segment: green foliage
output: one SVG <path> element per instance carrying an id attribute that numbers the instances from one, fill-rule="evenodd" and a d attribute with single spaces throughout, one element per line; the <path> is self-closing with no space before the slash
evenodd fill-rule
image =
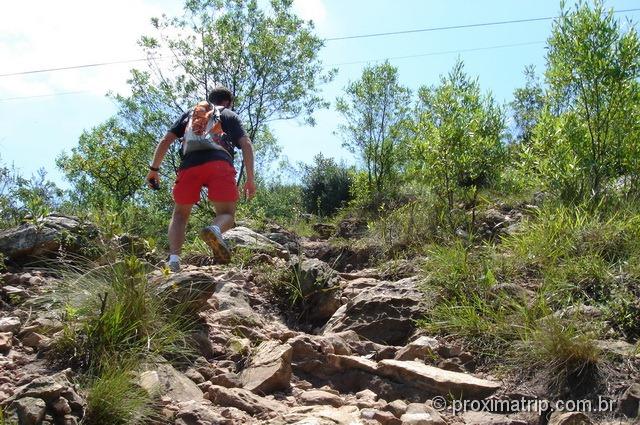
<path id="1" fill-rule="evenodd" d="M 546 78 L 549 89 L 548 100 L 534 132 L 534 148 L 529 155 L 529 166 L 543 175 L 549 188 L 567 202 L 577 203 L 590 199 L 599 201 L 618 177 L 626 176 L 623 185 L 627 192 L 633 192 L 637 186 L 638 154 L 636 139 L 638 132 L 637 112 L 640 96 L 640 41 L 633 26 L 623 32 L 621 24 L 615 19 L 612 10 L 606 11 L 601 1 L 595 1 L 592 7 L 580 1 L 572 11 L 562 8 L 561 15 L 554 23 L 548 46 Z"/>
<path id="2" fill-rule="evenodd" d="M 399 169 L 399 163 L 403 153 L 401 148 L 409 110 L 410 90 L 399 83 L 397 68 L 387 62 L 365 68 L 359 80 L 349 83 L 345 89 L 345 97 L 337 98 L 336 109 L 343 116 L 345 123 L 338 127 L 344 141 L 344 147 L 360 157 L 364 165 L 367 177 L 368 192 L 373 196 L 395 186 Z"/>
<path id="3" fill-rule="evenodd" d="M 448 75 L 442 77 L 439 86 L 430 88 L 423 87 L 419 91 L 418 115 L 414 124 L 414 139 L 412 143 L 410 168 L 413 176 L 431 188 L 449 212 L 449 220 L 453 231 L 454 225 L 453 215 L 459 201 L 475 207 L 479 189 L 487 186 L 498 178 L 504 166 L 504 147 L 501 141 L 505 127 L 503 112 L 490 95 L 481 96 L 479 83 L 465 75 L 463 63 L 459 61 Z"/>
<path id="4" fill-rule="evenodd" d="M 524 73 L 526 79 L 526 83 L 524 87 L 516 89 L 513 95 L 514 99 L 510 104 L 513 114 L 514 121 L 517 133 L 516 136 L 516 141 L 521 144 L 528 145 L 532 141 L 534 127 L 535 128 L 544 105 L 544 91 L 535 73 L 535 67 L 532 65 L 525 68 Z"/>
<path id="5" fill-rule="evenodd" d="M 347 168 L 344 164 L 338 164 L 331 158 L 326 158 L 321 154 L 314 156 L 314 163 L 311 165 L 302 165 L 302 202 L 307 212 L 322 216 L 329 216 L 335 213 L 345 202 L 349 201 L 352 178 L 351 170 Z"/>
<path id="6" fill-rule="evenodd" d="M 276 221 L 280 223 L 290 223 L 296 221 L 299 217 L 303 210 L 302 199 L 302 190 L 299 185 L 282 183 L 277 181 L 267 183 L 261 183 L 254 198 L 247 201 L 243 201 L 238 204 L 238 218 L 253 221 L 255 226 L 259 227 L 263 226 L 270 221 Z"/>
<path id="7" fill-rule="evenodd" d="M 183 310 L 189 306 L 177 304 L 166 296 L 157 295 L 156 288 L 147 281 L 148 267 L 134 257 L 130 257 L 110 267 L 95 269 L 83 274 L 73 273 L 66 278 L 67 287 L 62 289 L 66 304 L 65 326 L 62 335 L 56 339 L 51 353 L 52 359 L 88 371 L 95 376 L 101 376 L 103 370 L 120 361 L 135 364 L 155 355 L 183 356 L 190 352 L 186 340 L 186 333 L 193 322 Z"/>
<path id="8" fill-rule="evenodd" d="M 144 185 L 144 178 L 148 170 L 146 165 L 153 152 L 154 140 L 130 131 L 120 124 L 116 118 L 112 118 L 89 131 L 85 131 L 80 137 L 78 146 L 72 149 L 71 154 L 62 153 L 57 160 L 57 165 L 65 174 L 74 187 L 73 194 L 78 205 L 86 205 L 120 210 L 127 201 L 132 200 Z"/>
<path id="9" fill-rule="evenodd" d="M 60 207 L 63 201 L 63 191 L 47 178 L 46 170 L 41 169 L 29 179 L 24 178 L 14 167 L 8 167 L 0 164 L 0 228 L 10 227 L 19 224 L 25 217 L 29 216 L 33 219 L 42 218 Z"/>
<path id="10" fill-rule="evenodd" d="M 153 416 L 153 407 L 151 397 L 146 391 L 135 384 L 132 379 L 132 373 L 116 366 L 110 366 L 98 377 L 93 379 L 88 387 L 87 407 L 83 423 L 89 425 L 128 425 L 147 424 Z"/>
<path id="11" fill-rule="evenodd" d="M 522 364 L 527 364 L 534 368 L 548 370 L 550 377 L 549 387 L 557 391 L 564 390 L 568 386 L 572 389 L 584 393 L 589 392 L 589 388 L 593 389 L 598 376 L 598 367 L 601 361 L 600 351 L 595 342 L 593 333 L 586 332 L 571 321 L 565 321 L 549 316 L 543 321 L 522 344 L 515 355 Z"/>

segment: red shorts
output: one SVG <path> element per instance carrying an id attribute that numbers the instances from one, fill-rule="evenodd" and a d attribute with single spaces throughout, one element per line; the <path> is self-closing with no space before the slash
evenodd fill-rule
<path id="1" fill-rule="evenodd" d="M 226 161 L 222 160 L 215 160 L 199 165 L 180 170 L 178 172 L 175 184 L 173 188 L 173 197 L 176 204 L 196 204 L 200 199 L 201 187 L 207 187 L 208 191 L 208 200 L 220 202 L 235 202 L 239 199 L 239 195 L 235 180 L 236 172 L 233 166 Z"/>

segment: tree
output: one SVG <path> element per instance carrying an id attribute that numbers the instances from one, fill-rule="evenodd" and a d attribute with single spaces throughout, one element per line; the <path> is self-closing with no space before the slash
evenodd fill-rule
<path id="1" fill-rule="evenodd" d="M 35 219 L 44 216 L 61 206 L 63 199 L 63 191 L 52 182 L 47 179 L 46 171 L 42 168 L 29 179 L 24 178 L 14 166 L 8 167 L 0 163 L 0 228 L 12 226 L 17 224 L 28 215 Z"/>
<path id="2" fill-rule="evenodd" d="M 634 27 L 624 31 L 611 10 L 606 11 L 601 1 L 594 1 L 592 7 L 581 0 L 572 11 L 566 10 L 563 2 L 560 17 L 554 22 L 551 36 L 548 41 L 546 80 L 549 87 L 550 101 L 543 120 L 537 130 L 537 143 L 543 159 L 542 164 L 551 187 L 559 192 L 566 200 L 600 199 L 608 182 L 624 174 L 638 172 L 628 168 L 629 160 L 626 156 L 636 151 L 629 146 L 636 143 L 637 122 L 627 119 L 638 106 L 640 67 L 640 42 Z"/>
<path id="3" fill-rule="evenodd" d="M 143 183 L 147 170 L 145 165 L 153 150 L 153 145 L 140 142 L 137 134 L 129 132 L 120 126 L 117 119 L 112 118 L 89 131 L 85 131 L 80 137 L 78 146 L 72 149 L 71 155 L 64 153 L 57 159 L 57 166 L 64 172 L 82 199 L 76 199 L 79 204 L 89 204 L 103 207 L 112 206 L 118 209 L 122 208 L 123 204 L 132 199 Z"/>
<path id="4" fill-rule="evenodd" d="M 453 213 L 458 202 L 471 203 L 474 212 L 479 189 L 487 186 L 499 176 L 503 166 L 504 150 L 502 139 L 505 128 L 504 113 L 489 94 L 482 95 L 477 79 L 470 79 L 464 71 L 463 61 L 458 61 L 448 75 L 441 77 L 440 85 L 433 87 L 422 87 L 419 91 L 418 115 L 414 125 L 414 139 L 412 143 L 412 171 L 415 176 L 429 186 L 444 205 L 450 225 L 454 228 Z"/>
<path id="5" fill-rule="evenodd" d="M 514 91 L 514 99 L 510 104 L 513 113 L 513 117 L 517 132 L 516 139 L 520 144 L 529 145 L 533 135 L 533 131 L 538 121 L 539 117 L 544 105 L 544 91 L 535 72 L 535 67 L 532 65 L 526 67 L 524 71 L 526 82 L 524 87 L 518 88 Z"/>
<path id="6" fill-rule="evenodd" d="M 329 216 L 333 214 L 346 202 L 350 200 L 350 192 L 352 180 L 349 170 L 344 164 L 338 164 L 334 159 L 325 157 L 320 153 L 313 158 L 313 165 L 302 165 L 302 198 L 303 204 L 307 212 L 323 216 Z"/>
<path id="7" fill-rule="evenodd" d="M 365 68 L 360 79 L 349 84 L 345 89 L 345 96 L 337 99 L 337 109 L 347 123 L 338 126 L 344 140 L 344 146 L 352 152 L 360 156 L 367 172 L 369 189 L 382 193 L 384 188 L 391 182 L 396 169 L 400 144 L 403 140 L 402 131 L 409 112 L 410 90 L 399 83 L 397 68 L 386 62 L 382 64 Z"/>
<path id="8" fill-rule="evenodd" d="M 181 114 L 201 99 L 218 83 L 229 87 L 235 95 L 235 107 L 255 145 L 258 159 L 275 158 L 280 150 L 268 126 L 269 122 L 280 119 L 301 118 L 313 124 L 312 111 L 328 105 L 317 94 L 319 85 L 331 79 L 335 71 L 325 72 L 318 57 L 322 42 L 314 33 L 312 24 L 296 17 L 291 10 L 292 0 L 271 0 L 269 12 L 259 8 L 257 0 L 186 0 L 184 16 L 154 18 L 155 34 L 142 37 L 140 44 L 147 54 L 149 70 L 131 70 L 129 83 L 132 92 L 130 96 L 113 95 L 120 108 L 117 116 L 83 135 L 79 146 L 72 154 L 61 157 L 59 163 L 81 197 L 91 198 L 94 189 L 90 183 L 96 180 L 115 203 L 135 198 L 144 186 L 143 177 L 145 166 L 157 141 Z M 96 164 L 107 164 L 109 154 L 138 160 L 116 162 L 106 177 Z M 169 177 L 180 161 L 175 147 L 167 158 Z M 126 134 L 119 140 L 119 132 Z"/>

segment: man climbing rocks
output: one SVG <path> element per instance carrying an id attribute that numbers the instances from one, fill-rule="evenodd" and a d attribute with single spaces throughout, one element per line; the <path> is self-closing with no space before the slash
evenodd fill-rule
<path id="1" fill-rule="evenodd" d="M 184 113 L 165 135 L 158 145 L 146 180 L 152 188 L 159 183 L 159 167 L 170 145 L 178 139 L 182 139 L 181 151 L 183 155 L 173 190 L 173 196 L 175 205 L 169 229 L 170 256 L 167 264 L 170 270 L 175 272 L 180 270 L 180 254 L 185 237 L 186 227 L 193 205 L 200 201 L 201 187 L 207 187 L 208 197 L 215 207 L 216 215 L 212 225 L 204 228 L 199 235 L 208 244 L 219 261 L 227 263 L 230 259 L 230 252 L 221 234 L 234 226 L 236 207 L 239 196 L 235 179 L 236 173 L 233 163 L 235 147 L 241 148 L 247 177 L 243 192 L 249 198 L 255 194 L 256 189 L 254 177 L 254 157 L 252 145 L 242 126 L 238 115 L 230 109 L 233 102 L 233 95 L 226 87 L 218 86 L 208 95 L 208 102 L 200 102 L 190 111 Z"/>

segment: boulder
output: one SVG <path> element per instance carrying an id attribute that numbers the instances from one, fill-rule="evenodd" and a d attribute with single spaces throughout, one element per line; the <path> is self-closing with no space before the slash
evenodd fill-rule
<path id="1" fill-rule="evenodd" d="M 289 424 L 304 425 L 357 425 L 362 424 L 360 417 L 359 410 L 354 406 L 344 406 L 337 408 L 329 406 L 304 406 L 290 408 L 288 412 L 284 417 L 285 423 Z"/>
<path id="2" fill-rule="evenodd" d="M 157 292 L 169 300 L 176 302 L 183 302 L 188 301 L 192 303 L 195 310 L 199 310 L 206 305 L 209 298 L 219 286 L 223 285 L 223 281 L 213 276 L 211 272 L 200 269 L 198 270 L 187 270 L 167 275 L 156 272 L 150 276 L 151 283 L 155 285 Z"/>
<path id="3" fill-rule="evenodd" d="M 310 390 L 302 393 L 300 397 L 300 403 L 306 405 L 329 405 L 335 407 L 339 407 L 345 404 L 344 398 L 329 392 L 320 390 Z"/>
<path id="4" fill-rule="evenodd" d="M 397 360 L 412 360 L 417 359 L 424 360 L 428 358 L 432 358 L 435 356 L 439 346 L 439 342 L 434 338 L 426 336 L 422 336 L 411 342 L 397 352 L 394 358 Z"/>
<path id="5" fill-rule="evenodd" d="M 354 330 L 358 335 L 375 342 L 388 345 L 404 345 L 416 327 L 415 320 L 420 318 L 424 315 L 425 307 L 422 302 L 424 295 L 417 287 L 417 279 L 409 278 L 394 282 L 383 281 L 360 291 L 357 295 L 337 310 L 322 330 L 323 334 L 334 333 L 347 330 Z"/>
<path id="6" fill-rule="evenodd" d="M 240 380 L 244 388 L 259 394 L 267 394 L 279 390 L 289 389 L 292 372 L 291 366 L 292 354 L 292 347 L 288 344 L 282 344 L 276 341 L 265 341 L 257 348 L 256 352 L 252 357 L 249 366 L 240 373 Z"/>
<path id="7" fill-rule="evenodd" d="M 252 415 L 263 415 L 273 413 L 281 413 L 286 410 L 285 406 L 280 402 L 261 397 L 248 390 L 240 388 L 227 388 L 219 386 L 212 386 L 209 390 L 208 394 L 209 398 L 214 404 L 225 407 L 234 407 Z"/>
<path id="8" fill-rule="evenodd" d="M 13 334 L 12 332 L 0 332 L 0 353 L 6 353 L 12 348 Z"/>
<path id="9" fill-rule="evenodd" d="M 39 398 L 29 397 L 24 397 L 14 402 L 13 406 L 17 413 L 20 425 L 39 425 L 44 420 L 46 412 L 46 405 L 45 401 Z"/>
<path id="10" fill-rule="evenodd" d="M 308 308 L 308 320 L 312 323 L 324 324 L 336 311 L 341 306 L 340 297 L 340 280 L 336 271 L 323 261 L 318 259 L 305 259 L 292 265 L 293 273 L 296 279 L 303 297 Z"/>
<path id="11" fill-rule="evenodd" d="M 623 394 L 618 401 L 617 406 L 617 412 L 630 418 L 634 418 L 640 416 L 640 383 L 635 383 L 630 386 Z"/>
<path id="12" fill-rule="evenodd" d="M 81 247 L 86 249 L 86 242 L 97 239 L 99 235 L 97 228 L 91 224 L 85 223 L 77 218 L 53 214 L 47 216 L 35 223 L 24 223 L 19 226 L 0 231 L 0 253 L 15 261 L 28 257 L 37 257 L 49 255 L 57 252 L 62 248 L 70 252 L 80 252 Z"/>
<path id="13" fill-rule="evenodd" d="M 154 366 L 150 369 L 141 373 L 139 377 L 139 385 L 152 395 L 166 396 L 177 402 L 183 402 L 191 400 L 201 400 L 203 395 L 202 391 L 198 387 L 197 385 L 183 374 L 179 372 L 168 363 L 161 363 Z"/>
<path id="14" fill-rule="evenodd" d="M 321 237 L 319 238 L 328 239 L 333 236 L 336 232 L 336 226 L 332 224 L 326 223 L 317 223 L 312 226 L 313 231 L 317 233 Z"/>
<path id="15" fill-rule="evenodd" d="M 71 402 L 68 394 L 75 393 L 75 401 L 81 402 L 81 400 L 77 400 L 78 397 L 73 388 L 70 378 L 72 373 L 70 369 L 66 369 L 53 375 L 47 376 L 42 376 L 34 379 L 29 383 L 16 389 L 12 397 L 7 400 L 7 403 L 26 397 L 31 397 L 43 399 L 47 403 L 52 403 L 57 400 L 62 396 Z"/>
<path id="16" fill-rule="evenodd" d="M 400 419 L 402 425 L 446 425 L 446 422 L 438 415 L 433 413 L 425 412 L 419 413 L 406 413 L 401 416 Z"/>
<path id="17" fill-rule="evenodd" d="M 5 317 L 0 319 L 0 332 L 11 332 L 16 333 L 20 330 L 21 324 L 21 320 L 17 317 Z"/>
<path id="18" fill-rule="evenodd" d="M 377 373 L 386 377 L 413 387 L 444 396 L 463 397 L 468 399 L 485 398 L 495 392 L 502 386 L 497 382 L 478 378 L 468 374 L 448 371 L 418 362 L 412 361 L 384 360 L 378 363 Z"/>
<path id="19" fill-rule="evenodd" d="M 581 412 L 569 412 L 565 413 L 559 412 L 554 412 L 551 416 L 549 420 L 548 425 L 589 425 L 594 424 L 587 415 Z"/>
<path id="20" fill-rule="evenodd" d="M 358 218 L 350 218 L 342 220 L 338 225 L 337 228 L 337 236 L 343 238 L 347 239 L 356 238 L 360 238 L 364 236 L 367 232 L 368 228 L 368 224 L 366 220 Z"/>
<path id="21" fill-rule="evenodd" d="M 461 416 L 465 424 L 482 425 L 527 425 L 529 422 L 525 420 L 515 419 L 508 416 L 494 413 L 473 411 L 466 411 Z"/>
<path id="22" fill-rule="evenodd" d="M 178 404 L 178 411 L 176 415 L 175 425 L 220 425 L 230 423 L 227 419 L 215 411 L 211 403 L 204 400 L 189 400 Z"/>
<path id="23" fill-rule="evenodd" d="M 237 248 L 246 249 L 255 252 L 260 252 L 285 258 L 288 258 L 288 251 L 280 244 L 271 240 L 265 236 L 258 233 L 246 227 L 239 226 L 225 232 L 223 236 L 225 240 L 232 248 L 237 249 Z"/>

